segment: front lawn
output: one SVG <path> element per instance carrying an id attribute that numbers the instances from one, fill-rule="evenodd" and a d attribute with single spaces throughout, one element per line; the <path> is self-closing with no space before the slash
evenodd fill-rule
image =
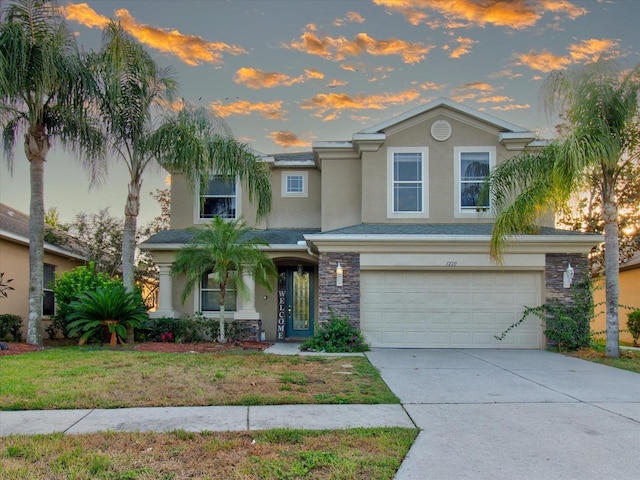
<path id="1" fill-rule="evenodd" d="M 586 360 L 607 365 L 613 367 L 631 371 L 636 373 L 640 373 L 640 351 L 634 350 L 620 349 L 620 358 L 610 358 L 605 356 L 604 347 L 599 344 L 595 344 L 590 348 L 581 349 L 575 352 L 569 352 L 570 355 Z"/>
<path id="2" fill-rule="evenodd" d="M 112 432 L 77 435 L 60 434 L 0 437 L 0 478 L 22 480 L 47 478 L 52 479 L 170 479 L 174 480 L 192 478 L 229 479 L 346 479 L 391 480 L 419 432 L 414 429 L 386 428 L 327 431 L 275 430 L 255 432 L 220 432 L 118 433 Z"/>
<path id="3" fill-rule="evenodd" d="M 283 356 L 252 352 L 246 353 L 185 353 L 175 354 L 103 349 L 99 347 L 81 347 L 74 346 L 53 349 L 19 355 L 0 357 L 0 410 L 25 410 L 181 406 L 232 405 L 323 404 L 386 404 L 399 402 L 380 377 L 377 371 L 365 357 Z"/>

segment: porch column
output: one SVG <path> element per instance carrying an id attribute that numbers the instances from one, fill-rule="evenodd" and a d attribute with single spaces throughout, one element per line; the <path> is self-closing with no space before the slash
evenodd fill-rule
<path id="1" fill-rule="evenodd" d="M 241 276 L 246 287 L 246 300 L 238 293 L 237 297 L 238 301 L 238 310 L 233 317 L 237 320 L 256 320 L 261 318 L 255 307 L 255 281 L 252 275 L 244 271 Z"/>
<path id="2" fill-rule="evenodd" d="M 172 279 L 170 274 L 172 265 L 171 263 L 158 263 L 159 273 L 158 298 L 158 307 L 156 311 L 151 313 L 150 316 L 152 318 L 169 317 L 173 318 L 177 317 L 176 313 L 173 309 L 172 298 Z"/>

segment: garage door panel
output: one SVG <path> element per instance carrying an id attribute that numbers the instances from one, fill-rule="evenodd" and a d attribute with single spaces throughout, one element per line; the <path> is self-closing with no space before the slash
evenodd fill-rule
<path id="1" fill-rule="evenodd" d="M 521 318 L 525 306 L 535 306 L 541 304 L 541 272 L 388 272 L 376 272 L 364 271 L 361 278 L 361 329 L 371 346 L 407 347 L 514 348 L 540 348 L 542 338 L 540 321 L 533 316 L 511 331 L 503 341 L 498 341 L 494 338 Z"/>

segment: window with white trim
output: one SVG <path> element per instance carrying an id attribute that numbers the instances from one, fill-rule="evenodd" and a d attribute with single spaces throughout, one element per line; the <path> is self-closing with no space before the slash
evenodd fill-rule
<path id="1" fill-rule="evenodd" d="M 304 171 L 284 171 L 282 174 L 281 197 L 308 197 L 308 172 Z"/>
<path id="2" fill-rule="evenodd" d="M 496 152 L 494 147 L 454 147 L 455 165 L 455 175 L 456 181 L 455 192 L 456 198 L 457 214 L 475 214 L 479 212 L 491 211 L 490 198 L 488 192 L 482 196 L 484 185 L 487 178 L 491 170 L 495 163 L 495 158 Z"/>
<path id="3" fill-rule="evenodd" d="M 215 280 L 210 270 L 202 276 L 200 292 L 200 311 L 205 312 L 220 312 L 220 286 Z M 225 294 L 225 312 L 234 312 L 236 309 L 236 293 L 235 289 L 229 288 L 228 285 Z"/>
<path id="4" fill-rule="evenodd" d="M 233 219 L 238 218 L 237 203 L 238 196 L 236 191 L 238 190 L 236 181 L 231 177 L 219 175 L 211 175 L 205 191 L 200 193 L 201 200 L 199 204 L 199 219 L 208 219 L 218 217 L 229 219 Z"/>
<path id="5" fill-rule="evenodd" d="M 424 147 L 388 148 L 388 218 L 423 218 L 428 217 L 428 207 L 427 203 L 428 195 L 427 173 L 428 169 L 428 149 Z"/>
<path id="6" fill-rule="evenodd" d="M 51 316 L 55 314 L 55 299 L 53 290 L 55 283 L 55 272 L 56 268 L 55 265 L 48 264 L 44 263 L 43 286 L 43 316 Z"/>

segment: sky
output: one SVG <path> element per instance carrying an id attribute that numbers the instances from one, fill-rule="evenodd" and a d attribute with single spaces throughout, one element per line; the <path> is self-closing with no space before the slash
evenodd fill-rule
<path id="1" fill-rule="evenodd" d="M 69 26 L 84 50 L 99 49 L 102 28 L 109 19 L 119 20 L 146 48 L 161 67 L 172 67 L 183 99 L 209 108 L 227 123 L 236 138 L 265 154 L 310 151 L 313 141 L 351 140 L 352 134 L 443 96 L 538 133 L 543 139 L 554 136 L 554 120 L 543 110 L 539 95 L 542 82 L 553 70 L 574 68 L 603 56 L 618 59 L 624 67 L 640 64 L 640 0 L 169 0 L 91 0 L 87 2 L 60 2 Z M 45 208 L 56 207 L 63 222 L 70 222 L 78 212 L 94 213 L 106 206 L 115 217 L 123 214 L 128 176 L 122 164 L 113 161 L 103 185 L 92 187 L 78 160 L 58 148 L 51 151 L 45 168 Z M 18 143 L 12 176 L 3 157 L 0 167 L 0 201 L 28 214 L 29 206 L 28 164 Z M 159 214 L 159 207 L 148 193 L 166 186 L 166 172 L 151 169 L 144 178 L 140 224 Z"/>

